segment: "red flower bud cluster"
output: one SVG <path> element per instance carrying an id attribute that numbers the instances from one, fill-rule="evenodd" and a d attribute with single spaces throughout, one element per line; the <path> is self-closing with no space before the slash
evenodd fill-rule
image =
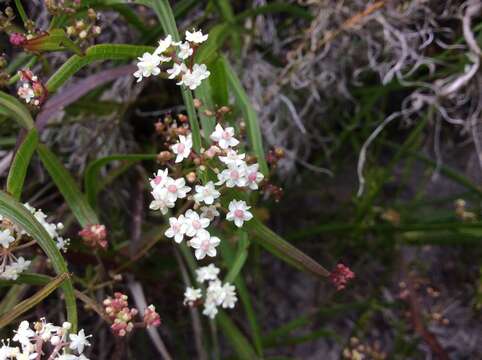
<path id="1" fill-rule="evenodd" d="M 99 247 L 103 249 L 106 249 L 108 245 L 107 239 L 107 231 L 105 225 L 97 224 L 93 224 L 95 225 L 90 225 L 83 229 L 78 233 L 82 238 L 87 245 L 93 248 Z"/>
<path id="2" fill-rule="evenodd" d="M 340 263 L 338 264 L 337 264 L 335 268 L 330 274 L 330 279 L 338 291 L 344 289 L 349 281 L 355 278 L 355 273 L 350 270 L 350 268 Z"/>

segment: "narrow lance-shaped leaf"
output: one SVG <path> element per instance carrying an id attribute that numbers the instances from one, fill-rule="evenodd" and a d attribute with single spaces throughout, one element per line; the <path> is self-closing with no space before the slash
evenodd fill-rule
<path id="1" fill-rule="evenodd" d="M 0 215 L 4 216 L 35 239 L 39 245 L 51 261 L 54 269 L 58 275 L 68 272 L 67 266 L 54 241 L 49 235 L 43 227 L 29 211 L 20 203 L 12 197 L 4 192 L 0 192 Z M 70 279 L 66 279 L 62 286 L 66 307 L 68 321 L 72 323 L 72 330 L 76 332 L 77 324 L 77 311 L 73 286 Z"/>
<path id="2" fill-rule="evenodd" d="M 12 196 L 18 200 L 20 198 L 24 182 L 31 159 L 36 149 L 38 141 L 38 134 L 35 128 L 32 128 L 24 139 L 15 156 L 8 175 L 7 182 L 7 190 Z"/>
<path id="3" fill-rule="evenodd" d="M 253 240 L 258 242 L 259 244 L 272 253 L 293 266 L 301 270 L 309 272 L 317 276 L 329 276 L 330 272 L 317 262 L 282 238 L 267 227 L 260 221 L 256 218 L 254 218 L 246 223 L 247 231 L 254 235 Z"/>
<path id="4" fill-rule="evenodd" d="M 24 300 L 16 305 L 10 310 L 7 313 L 0 315 L 0 329 L 4 327 L 29 310 L 35 306 L 47 297 L 54 291 L 61 286 L 64 281 L 69 278 L 69 273 L 62 273 L 30 297 Z"/>
<path id="5" fill-rule="evenodd" d="M 34 123 L 31 115 L 27 108 L 14 97 L 5 93 L 0 90 L 0 105 L 6 114 L 10 117 L 18 122 L 20 126 L 29 130 L 34 127 Z"/>
<path id="6" fill-rule="evenodd" d="M 98 217 L 87 201 L 87 200 L 80 190 L 75 180 L 54 154 L 43 144 L 38 144 L 38 153 L 42 162 L 65 199 L 76 218 L 83 227 L 90 225 L 99 223 Z"/>
<path id="7" fill-rule="evenodd" d="M 236 353 L 236 358 L 244 360 L 254 360 L 258 358 L 254 350 L 249 342 L 223 310 L 221 310 L 217 315 L 216 319 L 226 337 L 233 347 Z"/>

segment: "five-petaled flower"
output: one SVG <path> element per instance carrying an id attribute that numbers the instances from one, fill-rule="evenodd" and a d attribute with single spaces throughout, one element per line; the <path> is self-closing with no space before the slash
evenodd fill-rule
<path id="1" fill-rule="evenodd" d="M 248 211 L 250 208 L 245 201 L 241 200 L 232 200 L 229 205 L 229 211 L 226 217 L 226 219 L 230 221 L 234 221 L 235 225 L 238 227 L 242 227 L 244 222 L 252 219 L 253 215 Z"/>

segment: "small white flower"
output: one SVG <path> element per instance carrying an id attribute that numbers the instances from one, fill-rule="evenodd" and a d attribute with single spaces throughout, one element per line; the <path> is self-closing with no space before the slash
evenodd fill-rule
<path id="1" fill-rule="evenodd" d="M 208 231 L 204 230 L 199 230 L 195 237 L 191 239 L 190 244 L 195 250 L 195 256 L 199 261 L 207 256 L 213 257 L 217 255 L 216 247 L 220 244 L 220 239 L 216 237 L 211 237 Z"/>
<path id="2" fill-rule="evenodd" d="M 237 301 L 237 298 L 235 290 L 235 286 L 230 284 L 231 283 L 226 283 L 223 285 L 224 297 L 222 304 L 221 304 L 223 308 L 234 308 Z"/>
<path id="3" fill-rule="evenodd" d="M 228 149 L 226 155 L 227 156 L 221 156 L 220 155 L 219 160 L 229 166 L 230 165 L 238 166 L 245 165 L 245 154 L 238 154 L 237 151 L 236 151 L 232 149 Z"/>
<path id="4" fill-rule="evenodd" d="M 234 128 L 232 127 L 228 127 L 225 129 L 219 124 L 217 124 L 215 130 L 211 135 L 210 137 L 213 141 L 217 142 L 220 148 L 225 149 L 235 146 L 239 144 L 239 141 L 235 138 L 234 137 Z"/>
<path id="5" fill-rule="evenodd" d="M 218 268 L 213 264 L 209 264 L 208 266 L 201 267 L 196 270 L 197 280 L 200 283 L 202 283 L 209 280 L 217 280 L 218 278 L 218 274 L 220 273 L 220 269 Z"/>
<path id="6" fill-rule="evenodd" d="M 18 89 L 17 94 L 19 95 L 18 96 L 24 100 L 27 104 L 31 102 L 34 97 L 35 99 L 35 94 L 33 90 L 29 84 L 25 83 Z"/>
<path id="7" fill-rule="evenodd" d="M 186 232 L 187 226 L 186 224 L 184 215 L 180 215 L 178 219 L 174 217 L 169 218 L 169 223 L 170 227 L 165 231 L 165 236 L 169 238 L 174 238 L 175 243 L 181 243 L 183 239 Z"/>
<path id="8" fill-rule="evenodd" d="M 215 217 L 220 215 L 220 214 L 215 205 L 210 205 L 212 206 L 204 206 L 200 208 L 202 217 L 207 218 L 211 221 L 214 220 Z"/>
<path id="9" fill-rule="evenodd" d="M 185 37 L 187 41 L 199 44 L 207 40 L 208 38 L 208 34 L 205 35 L 201 32 L 203 31 L 197 30 L 199 31 L 192 32 L 192 33 L 188 31 L 185 32 Z"/>
<path id="10" fill-rule="evenodd" d="M 204 304 L 204 308 L 202 313 L 212 319 L 214 319 L 216 316 L 218 312 L 218 310 L 216 304 L 211 302 L 207 302 Z"/>
<path id="11" fill-rule="evenodd" d="M 186 194 L 191 191 L 190 187 L 185 185 L 185 180 L 184 178 L 174 179 L 169 177 L 166 182 L 166 184 L 165 188 L 167 191 L 167 198 L 169 201 L 174 203 L 178 198 L 184 198 L 188 195 Z"/>
<path id="12" fill-rule="evenodd" d="M 166 214 L 169 208 L 173 208 L 175 206 L 175 202 L 171 200 L 171 198 L 169 195 L 167 188 L 155 188 L 151 193 L 154 198 L 154 199 L 150 204 L 150 206 L 149 206 L 151 210 L 159 210 L 164 215 Z"/>
<path id="13" fill-rule="evenodd" d="M 225 298 L 225 291 L 220 280 L 219 279 L 215 279 L 215 280 L 209 282 L 209 285 L 206 291 L 206 302 L 210 302 L 214 303 L 218 306 L 220 306 L 224 300 Z"/>
<path id="14" fill-rule="evenodd" d="M 162 187 L 166 184 L 168 176 L 168 169 L 164 169 L 164 170 L 159 169 L 154 175 L 154 178 L 150 179 L 150 185 L 152 189 L 154 189 L 158 187 Z"/>
<path id="15" fill-rule="evenodd" d="M 15 336 L 13 337 L 13 341 L 19 342 L 23 347 L 28 347 L 30 344 L 30 338 L 34 337 L 35 336 L 35 332 L 30 328 L 30 325 L 28 321 L 24 320 L 20 324 L 18 328 L 15 332 Z"/>
<path id="16" fill-rule="evenodd" d="M 248 211 L 250 208 L 245 201 L 241 200 L 237 201 L 238 200 L 232 200 L 229 205 L 229 211 L 226 217 L 227 221 L 233 221 L 237 227 L 242 227 L 244 222 L 249 220 L 253 218 L 253 215 Z"/>
<path id="17" fill-rule="evenodd" d="M 187 210 L 185 214 L 186 234 L 187 235 L 191 237 L 195 236 L 201 231 L 206 231 L 202 229 L 204 229 L 208 227 L 210 223 L 210 220 L 206 218 L 200 217 L 199 214 L 194 211 L 190 209 L 188 210 Z"/>
<path id="18" fill-rule="evenodd" d="M 201 289 L 196 289 L 191 287 L 187 287 L 185 292 L 184 293 L 184 299 L 183 304 L 186 305 L 193 306 L 193 305 L 196 301 L 202 297 Z"/>
<path id="19" fill-rule="evenodd" d="M 264 176 L 261 172 L 258 171 L 260 165 L 256 164 L 252 164 L 254 165 L 247 166 L 245 172 L 245 177 L 247 181 L 247 186 L 252 190 L 257 190 L 258 188 L 258 184 L 263 180 Z"/>
<path id="20" fill-rule="evenodd" d="M 231 188 L 236 186 L 241 187 L 246 186 L 247 181 L 245 177 L 245 167 L 241 166 L 230 165 L 229 167 L 217 175 L 219 181 L 215 185 L 221 185 L 225 183 L 228 188 Z"/>
<path id="21" fill-rule="evenodd" d="M 159 55 L 165 52 L 172 44 L 172 37 L 171 35 L 167 35 L 164 39 L 159 40 L 159 44 L 154 53 L 155 55 Z"/>
<path id="22" fill-rule="evenodd" d="M 200 64 L 194 64 L 192 71 L 188 69 L 183 75 L 181 81 L 176 84 L 180 85 L 184 85 L 188 87 L 192 90 L 194 90 L 201 84 L 202 80 L 209 78 L 210 73 L 207 69 L 205 64 L 198 65 Z"/>
<path id="23" fill-rule="evenodd" d="M 179 45 L 179 50 L 177 55 L 180 59 L 184 60 L 188 58 L 193 54 L 193 50 L 190 43 L 186 41 L 180 44 Z"/>
<path id="24" fill-rule="evenodd" d="M 179 64 L 175 63 L 174 63 L 172 68 L 166 70 L 169 75 L 168 77 L 169 79 L 173 79 L 177 77 L 181 74 L 187 73 L 188 69 L 184 63 Z"/>
<path id="25" fill-rule="evenodd" d="M 138 70 L 134 73 L 134 77 L 138 78 L 137 82 L 139 82 L 145 77 L 149 77 L 153 74 L 155 76 L 159 74 L 161 70 L 160 71 L 159 65 L 162 59 L 159 55 L 146 52 L 143 56 L 138 58 L 139 62 L 137 64 Z"/>
<path id="26" fill-rule="evenodd" d="M 79 334 L 71 334 L 69 335 L 70 341 L 70 343 L 69 348 L 72 350 L 76 350 L 80 355 L 83 351 L 85 346 L 90 346 L 90 342 L 87 339 L 91 336 L 86 336 L 84 330 L 82 329 L 77 333 Z"/>
<path id="27" fill-rule="evenodd" d="M 0 231 L 0 245 L 5 248 L 8 248 L 11 243 L 15 241 L 15 239 L 12 235 L 11 237 L 11 233 L 10 229 L 5 229 L 2 231 Z"/>
<path id="28" fill-rule="evenodd" d="M 178 163 L 189 157 L 192 147 L 192 137 L 190 133 L 188 136 L 179 135 L 179 142 L 171 146 L 172 151 L 177 155 L 175 162 Z"/>
<path id="29" fill-rule="evenodd" d="M 213 182 L 209 181 L 205 186 L 200 185 L 196 185 L 195 189 L 196 193 L 194 196 L 194 200 L 198 203 L 204 202 L 205 204 L 209 205 L 213 204 L 215 199 L 216 199 L 220 196 L 220 192 L 216 190 Z"/>

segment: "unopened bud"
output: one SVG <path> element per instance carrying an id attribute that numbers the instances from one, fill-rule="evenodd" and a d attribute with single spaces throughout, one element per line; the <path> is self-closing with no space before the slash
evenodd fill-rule
<path id="1" fill-rule="evenodd" d="M 284 149 L 280 147 L 276 147 L 274 150 L 275 156 L 280 159 L 285 157 L 285 153 Z"/>
<path id="2" fill-rule="evenodd" d="M 198 109 L 203 105 L 201 100 L 196 98 L 192 101 L 194 102 L 194 106 L 197 110 Z"/>
<path id="3" fill-rule="evenodd" d="M 186 175 L 186 180 L 190 183 L 194 183 L 196 181 L 197 177 L 195 172 L 191 172 Z"/>
<path id="4" fill-rule="evenodd" d="M 217 110 L 219 111 L 217 112 L 224 114 L 231 112 L 231 108 L 230 108 L 227 106 L 223 106 Z"/>
<path id="5" fill-rule="evenodd" d="M 173 156 L 171 152 L 167 151 L 163 151 L 159 153 L 157 157 L 157 161 L 160 163 L 164 163 L 172 159 Z"/>
<path id="6" fill-rule="evenodd" d="M 178 114 L 178 116 L 177 116 L 179 121 L 183 123 L 189 122 L 188 121 L 188 117 L 186 115 L 182 114 Z"/>
<path id="7" fill-rule="evenodd" d="M 216 115 L 210 110 L 206 109 L 205 111 L 204 109 L 204 115 L 208 116 L 209 117 Z"/>

